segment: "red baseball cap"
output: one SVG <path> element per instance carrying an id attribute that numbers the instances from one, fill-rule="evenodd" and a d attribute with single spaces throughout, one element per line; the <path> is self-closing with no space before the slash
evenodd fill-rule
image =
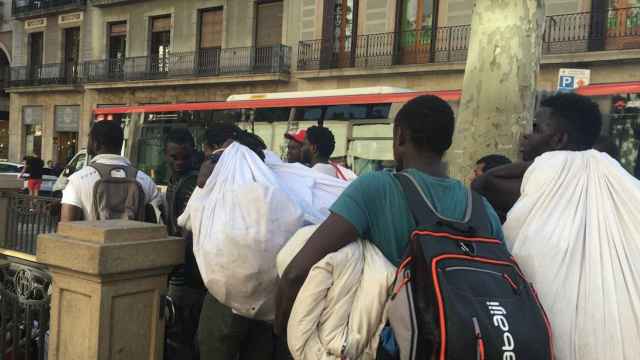
<path id="1" fill-rule="evenodd" d="M 301 144 L 304 142 L 306 135 L 307 130 L 305 129 L 301 129 L 296 132 L 285 133 L 284 137 L 287 139 L 292 140 L 296 142 Z"/>

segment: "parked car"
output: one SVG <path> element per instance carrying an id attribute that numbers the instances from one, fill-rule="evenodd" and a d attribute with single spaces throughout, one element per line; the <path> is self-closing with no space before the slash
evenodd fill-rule
<path id="1" fill-rule="evenodd" d="M 64 168 L 61 173 L 57 178 L 52 188 L 54 196 L 60 197 L 62 196 L 62 192 L 68 183 L 69 178 L 72 174 L 86 166 L 90 160 L 90 158 L 86 150 L 80 150 L 69 162 Z"/>
<path id="2" fill-rule="evenodd" d="M 54 185 L 57 180 L 55 176 L 49 175 L 51 174 L 47 172 L 51 169 L 45 168 L 43 171 L 43 180 L 42 185 L 40 191 L 40 195 L 51 195 L 53 192 Z M 23 168 L 22 164 L 5 161 L 0 161 L 0 173 L 7 174 L 15 175 L 16 177 L 19 176 Z M 24 185 L 23 190 L 27 190 L 27 181 L 29 174 L 25 173 L 22 177 L 24 181 Z"/>
<path id="3" fill-rule="evenodd" d="M 69 162 L 64 168 L 61 173 L 56 180 L 53 186 L 53 192 L 54 196 L 58 197 L 62 197 L 62 192 L 68 183 L 69 178 L 72 174 L 86 166 L 91 161 L 91 157 L 88 155 L 87 151 L 83 149 L 78 152 Z M 166 186 L 158 186 L 158 190 L 162 193 L 166 191 Z"/>

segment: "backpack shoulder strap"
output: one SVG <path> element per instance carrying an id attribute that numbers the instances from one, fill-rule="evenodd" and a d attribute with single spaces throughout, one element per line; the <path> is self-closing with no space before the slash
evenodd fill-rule
<path id="1" fill-rule="evenodd" d="M 481 195 L 474 191 L 468 190 L 472 195 L 473 202 L 471 207 L 472 211 L 470 221 L 469 219 L 468 224 L 472 226 L 475 233 L 479 236 L 489 237 L 493 237 L 491 229 L 489 217 L 485 206 L 485 202 Z"/>
<path id="2" fill-rule="evenodd" d="M 124 168 L 126 175 L 126 177 L 133 180 L 137 180 L 137 178 L 138 170 L 134 167 L 130 165 L 125 167 Z"/>
<path id="3" fill-rule="evenodd" d="M 393 175 L 401 185 L 411 212 L 417 226 L 427 226 L 435 224 L 438 220 L 438 217 L 433 207 L 419 187 L 414 181 L 411 176 L 405 173 L 397 173 Z"/>
<path id="4" fill-rule="evenodd" d="M 432 225 L 439 221 L 460 225 L 468 225 L 471 221 L 475 203 L 477 202 L 482 206 L 482 202 L 476 201 L 471 191 L 467 191 L 467 209 L 463 221 L 449 218 L 438 213 L 416 181 L 409 173 L 402 172 L 394 175 L 401 185 L 407 197 L 407 201 L 418 226 L 425 225 Z"/>
<path id="5" fill-rule="evenodd" d="M 111 172 L 116 169 L 120 169 L 124 171 L 129 178 L 130 171 L 133 171 L 134 180 L 137 174 L 137 170 L 131 166 L 123 165 L 115 165 L 105 164 L 96 162 L 92 162 L 87 165 L 96 170 L 101 178 L 111 177 Z"/>

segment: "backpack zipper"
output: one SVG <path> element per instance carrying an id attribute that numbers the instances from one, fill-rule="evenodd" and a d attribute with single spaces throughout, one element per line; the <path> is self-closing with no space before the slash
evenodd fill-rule
<path id="1" fill-rule="evenodd" d="M 456 266 L 452 267 L 449 267 L 444 269 L 445 271 L 456 270 L 460 270 L 475 271 L 487 273 L 500 277 L 507 282 L 508 285 L 517 293 L 519 289 L 518 287 L 512 279 L 508 275 L 504 273 L 500 273 L 495 271 L 477 268 L 468 267 L 460 266 Z"/>
<path id="2" fill-rule="evenodd" d="M 484 360 L 485 358 L 485 351 L 484 344 L 481 333 L 478 321 L 476 317 L 472 318 L 474 328 L 474 332 L 476 340 L 476 347 L 477 355 L 476 359 L 479 360 Z"/>

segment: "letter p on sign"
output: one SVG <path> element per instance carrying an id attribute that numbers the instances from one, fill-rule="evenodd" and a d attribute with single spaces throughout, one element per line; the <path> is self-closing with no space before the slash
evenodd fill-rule
<path id="1" fill-rule="evenodd" d="M 571 76 L 560 76 L 559 83 L 560 81 L 559 89 L 564 89 L 571 90 L 575 88 L 575 77 Z"/>

